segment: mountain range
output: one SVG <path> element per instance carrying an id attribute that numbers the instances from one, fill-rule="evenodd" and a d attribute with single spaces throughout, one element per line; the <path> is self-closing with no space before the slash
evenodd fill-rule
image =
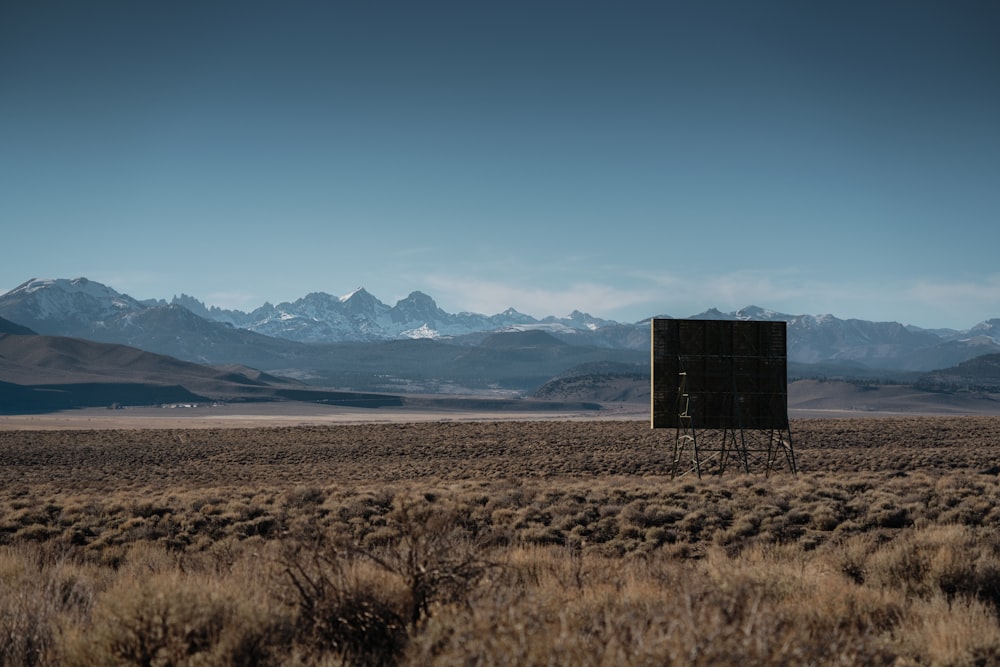
<path id="1" fill-rule="evenodd" d="M 110 407 L 118 405 L 195 403 L 218 401 L 241 401 L 305 400 L 330 404 L 374 406 L 399 404 L 399 397 L 351 392 L 333 392 L 307 386 L 295 380 L 274 376 L 241 365 L 206 366 L 118 344 L 100 343 L 78 338 L 39 335 L 0 317 L 0 412 L 33 412 L 84 407 Z"/>
<path id="2" fill-rule="evenodd" d="M 628 373 L 648 373 L 650 320 L 622 324 L 576 311 L 565 317 L 536 318 L 511 309 L 495 315 L 444 312 L 426 293 L 414 292 L 391 307 L 361 288 L 341 297 L 315 291 L 293 302 L 266 304 L 248 313 L 209 307 L 194 297 L 183 294 L 170 300 L 138 300 L 87 278 L 70 279 L 32 279 L 0 296 L 0 317 L 41 334 L 123 345 L 204 365 L 239 364 L 317 385 L 363 391 L 530 393 L 552 380 L 594 364 L 623 364 Z M 710 309 L 692 318 L 787 321 L 790 377 L 914 378 L 925 371 L 947 368 L 982 355 L 1000 352 L 1000 319 L 988 319 L 966 331 L 922 329 L 893 322 L 876 322 L 823 315 L 790 315 L 752 306 L 728 313 Z"/>

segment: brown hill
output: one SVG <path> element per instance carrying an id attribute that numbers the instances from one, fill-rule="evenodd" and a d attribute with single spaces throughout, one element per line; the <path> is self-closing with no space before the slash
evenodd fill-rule
<path id="1" fill-rule="evenodd" d="M 122 345 L 98 343 L 81 339 L 49 336 L 0 334 L 0 380 L 30 386 L 54 383 L 64 384 L 90 382 L 122 382 L 168 384 L 187 384 L 192 391 L 210 391 L 226 393 L 229 385 L 265 387 L 266 383 L 224 370 L 192 363 Z"/>
<path id="2" fill-rule="evenodd" d="M 181 402 L 294 400 L 343 405 L 375 406 L 400 404 L 398 397 L 347 392 L 334 392 L 311 388 L 297 381 L 266 374 L 241 366 L 212 367 L 196 364 L 118 344 L 99 343 L 81 339 L 35 335 L 0 334 L 0 412 L 32 412 L 84 407 L 143 405 Z"/>
<path id="3" fill-rule="evenodd" d="M 788 410 L 793 417 L 859 414 L 896 414 L 957 415 L 1000 414 L 1000 393 L 979 391 L 934 391 L 920 386 L 838 381 L 798 380 L 788 384 Z M 648 404 L 650 397 L 649 377 L 606 374 L 589 374 L 552 380 L 536 392 L 535 397 L 549 400 L 640 403 Z"/>
<path id="4" fill-rule="evenodd" d="M 871 384 L 836 381 L 802 380 L 790 383 L 788 406 L 793 416 L 825 416 L 837 413 L 892 413 L 938 415 L 953 415 L 1000 414 L 1000 394 L 932 391 L 909 385 Z"/>
<path id="5" fill-rule="evenodd" d="M 939 370 L 928 373 L 921 377 L 917 384 L 922 388 L 938 391 L 1000 392 L 1000 354 L 986 354 L 960 363 L 953 367 Z"/>
<path id="6" fill-rule="evenodd" d="M 535 398 L 555 400 L 595 401 L 605 403 L 641 403 L 648 404 L 650 400 L 650 380 L 636 375 L 596 374 L 554 379 L 547 383 L 534 393 Z"/>

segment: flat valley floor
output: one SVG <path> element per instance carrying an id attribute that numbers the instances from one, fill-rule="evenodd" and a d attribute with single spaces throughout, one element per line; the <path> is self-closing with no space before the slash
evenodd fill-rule
<path id="1" fill-rule="evenodd" d="M 81 411 L 40 416 L 4 417 L 0 423 L 0 489 L 29 483 L 68 490 L 128 483 L 132 487 L 206 486 L 364 483 L 395 481 L 474 480 L 603 476 L 670 477 L 675 433 L 668 429 L 651 429 L 645 418 L 592 420 L 583 415 L 563 415 L 546 419 L 519 420 L 517 414 L 494 419 L 467 413 L 446 416 L 386 414 L 383 421 L 359 421 L 358 413 L 345 413 L 332 423 L 329 415 L 197 415 L 193 407 L 185 417 L 160 417 L 155 410 L 122 416 L 116 411 Z M 850 471 L 925 473 L 1000 471 L 1000 416 L 906 416 L 882 415 L 878 417 L 792 418 L 790 432 L 799 474 L 836 474 Z"/>
<path id="2" fill-rule="evenodd" d="M 953 665 L 1000 664 L 1000 416 L 843 415 L 838 418 L 794 417 L 790 431 L 799 472 L 671 476 L 672 431 L 651 429 L 643 410 L 539 416 L 310 410 L 293 414 L 279 404 L 271 414 L 228 407 L 85 411 L 0 418 L 0 638 L 0 665 L 154 664 L 647 665 L 787 664 Z"/>

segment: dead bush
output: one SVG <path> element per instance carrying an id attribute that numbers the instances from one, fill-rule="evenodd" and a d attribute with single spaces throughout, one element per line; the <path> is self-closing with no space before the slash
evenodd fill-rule
<path id="1" fill-rule="evenodd" d="M 61 623 L 78 621 L 90 612 L 98 582 L 93 568 L 74 564 L 65 553 L 37 545 L 22 545 L 17 547 L 0 547 L 0 665 L 13 667 L 52 664 Z"/>
<path id="2" fill-rule="evenodd" d="M 327 651 L 355 664 L 376 665 L 394 664 L 404 649 L 410 636 L 437 606 L 464 604 L 471 590 L 492 566 L 483 556 L 481 549 L 462 525 L 456 508 L 443 506 L 425 498 L 398 498 L 376 540 L 358 540 L 340 535 L 312 535 L 309 542 L 300 540 L 289 542 L 282 557 L 283 569 L 298 616 L 297 633 L 300 645 Z"/>
<path id="3" fill-rule="evenodd" d="M 280 614 L 237 598 L 235 590 L 223 590 L 205 578 L 184 576 L 177 571 L 136 580 L 128 579 L 109 589 L 98 601 L 91 621 L 69 633 L 60 651 L 59 663 L 70 666 L 111 665 L 179 665 L 230 664 L 276 665 L 288 650 L 290 637 L 288 620 Z"/>
<path id="4" fill-rule="evenodd" d="M 393 664 L 407 642 L 405 611 L 409 603 L 400 583 L 366 561 L 361 561 L 352 549 L 335 549 L 329 545 L 315 542 L 311 544 L 296 543 L 288 547 L 282 558 L 284 575 L 291 588 L 286 595 L 296 608 L 295 641 L 302 653 L 315 656 L 331 653 L 354 664 L 373 665 Z"/>

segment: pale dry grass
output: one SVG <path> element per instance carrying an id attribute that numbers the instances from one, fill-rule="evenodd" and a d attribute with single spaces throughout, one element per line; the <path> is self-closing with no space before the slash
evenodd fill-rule
<path id="1" fill-rule="evenodd" d="M 1000 479 L 986 462 L 998 459 L 1000 422 L 944 420 L 803 423 L 802 474 L 670 480 L 660 443 L 628 424 L 410 425 L 177 432 L 23 434 L 0 442 L 0 638 L 0 665 L 167 664 L 197 665 L 468 664 L 688 665 L 755 664 L 979 665 L 1000 663 Z M 820 470 L 823 461 L 848 464 L 848 472 Z"/>
<path id="2" fill-rule="evenodd" d="M 208 552 L 181 554 L 158 544 L 140 543 L 127 548 L 116 568 L 74 560 L 37 544 L 4 548 L 0 554 L 0 587 L 5 595 L 0 631 L 26 640 L 4 645 L 4 665 L 172 664 L 385 664 L 428 665 L 573 664 L 577 665 L 852 664 L 975 665 L 1000 660 L 1000 628 L 990 575 L 1000 564 L 987 534 L 966 525 L 901 530 L 898 536 L 875 545 L 863 535 L 808 551 L 795 544 L 754 546 L 732 556 L 722 546 L 709 547 L 701 559 L 678 559 L 665 550 L 616 558 L 572 547 L 516 543 L 471 548 L 464 531 L 441 537 L 434 548 L 427 541 L 440 526 L 414 518 L 396 537 L 368 547 L 353 541 L 324 543 L 303 535 L 276 541 L 256 539 L 230 544 L 227 558 Z M 413 604 L 420 586 L 411 575 L 432 570 L 438 578 L 424 605 Z M 867 578 L 860 583 L 847 564 L 852 562 Z M 916 559 L 904 554 L 904 546 L 918 551 Z"/>

